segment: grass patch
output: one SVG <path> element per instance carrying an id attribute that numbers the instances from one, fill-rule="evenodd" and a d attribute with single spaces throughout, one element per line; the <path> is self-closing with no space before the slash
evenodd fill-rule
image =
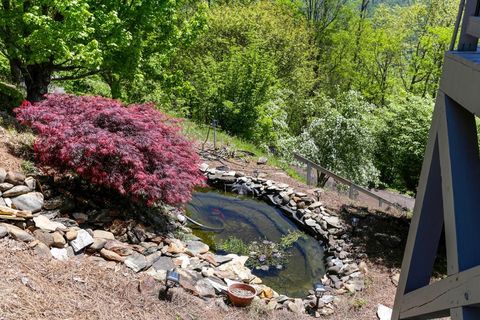
<path id="1" fill-rule="evenodd" d="M 270 165 L 283 170 L 291 177 L 303 183 L 306 183 L 306 178 L 302 176 L 294 169 L 290 165 L 287 161 L 248 142 L 236 137 L 231 136 L 224 132 L 217 130 L 216 138 L 217 144 L 216 142 L 217 147 L 226 147 L 230 149 L 246 151 L 255 155 L 254 158 L 264 157 L 268 157 L 268 165 Z M 187 136 L 203 143 L 206 139 L 209 126 L 195 123 L 189 119 L 184 119 L 181 124 L 183 129 L 183 133 Z M 207 142 L 213 144 L 213 132 L 211 129 Z"/>

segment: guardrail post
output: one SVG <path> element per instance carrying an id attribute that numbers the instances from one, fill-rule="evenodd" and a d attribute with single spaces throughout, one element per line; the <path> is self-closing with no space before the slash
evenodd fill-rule
<path id="1" fill-rule="evenodd" d="M 312 184 L 311 181 L 311 174 L 312 168 L 310 164 L 311 163 L 307 163 L 307 185 L 311 185 Z"/>
<path id="2" fill-rule="evenodd" d="M 379 200 L 379 208 L 382 208 L 383 201 L 380 197 Z"/>
<path id="3" fill-rule="evenodd" d="M 349 191 L 349 197 L 350 199 L 354 199 L 354 185 L 352 184 L 350 184 Z"/>

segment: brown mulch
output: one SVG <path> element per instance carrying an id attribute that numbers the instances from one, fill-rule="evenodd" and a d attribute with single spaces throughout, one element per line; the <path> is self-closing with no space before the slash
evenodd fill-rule
<path id="1" fill-rule="evenodd" d="M 368 267 L 368 273 L 366 276 L 366 289 L 353 295 L 343 295 L 337 306 L 335 313 L 330 319 L 340 320 L 377 319 L 376 312 L 379 304 L 382 304 L 392 308 L 396 291 L 396 287 L 393 283 L 390 277 L 392 270 L 383 266 L 370 263 L 367 263 Z"/>
<path id="2" fill-rule="evenodd" d="M 225 310 L 216 305 L 214 299 L 203 300 L 175 287 L 172 302 L 158 300 L 158 291 L 161 285 L 157 282 L 149 282 L 148 276 L 134 273 L 122 265 L 111 266 L 107 265 L 100 266 L 96 260 L 82 256 L 78 256 L 66 262 L 51 260 L 43 260 L 24 244 L 3 238 L 0 242 L 0 269 L 2 273 L 0 284 L 0 320 L 27 319 L 103 319 L 107 320 L 138 319 L 146 320 L 155 319 L 203 319 L 214 320 L 229 319 L 233 320 L 262 319 L 308 319 L 308 316 L 294 316 L 291 312 L 283 311 L 268 312 L 257 304 L 244 309 L 229 307 Z"/>
<path id="3" fill-rule="evenodd" d="M 21 171 L 21 169 L 22 159 L 11 154 L 8 149 L 5 143 L 7 136 L 4 128 L 0 127 L 0 167 L 2 167 L 8 170 Z"/>

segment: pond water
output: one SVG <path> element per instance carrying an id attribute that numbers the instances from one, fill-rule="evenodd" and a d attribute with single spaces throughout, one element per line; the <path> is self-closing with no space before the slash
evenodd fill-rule
<path id="1" fill-rule="evenodd" d="M 197 192 L 193 194 L 193 198 L 187 207 L 187 214 L 196 221 L 210 227 L 219 229 L 214 231 L 194 229 L 194 233 L 210 246 L 215 252 L 217 244 L 231 236 L 241 239 L 246 242 L 267 240 L 277 242 L 290 231 L 295 231 L 299 228 L 278 209 L 261 201 L 246 197 L 209 190 L 204 192 Z M 307 235 L 299 239 L 288 251 L 287 260 L 281 270 L 272 267 L 269 271 L 253 270 L 254 274 L 262 278 L 263 282 L 281 294 L 285 294 L 292 297 L 305 297 L 314 282 L 318 282 L 324 274 L 323 249 L 320 243 L 313 237 Z"/>

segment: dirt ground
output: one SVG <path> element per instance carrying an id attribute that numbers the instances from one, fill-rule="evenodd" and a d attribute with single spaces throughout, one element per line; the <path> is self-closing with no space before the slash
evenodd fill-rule
<path id="1" fill-rule="evenodd" d="M 26 245 L 5 239 L 0 241 L 0 269 L 2 273 L 0 284 L 0 320 L 21 319 L 184 319 L 313 319 L 308 316 L 297 316 L 285 311 L 267 312 L 260 306 L 256 305 L 248 309 L 239 309 L 216 305 L 215 300 L 205 301 L 177 289 L 173 301 L 169 303 L 157 300 L 158 284 L 154 287 L 143 284 L 149 282 L 142 276 L 134 273 L 121 265 L 111 269 L 101 266 L 94 259 L 79 257 L 68 262 L 44 261 L 35 255 Z M 376 246 L 365 243 L 372 253 L 368 262 L 368 272 L 365 290 L 352 295 L 347 294 L 339 297 L 335 314 L 328 319 L 342 320 L 367 319 L 376 319 L 377 304 L 383 304 L 392 308 L 396 288 L 390 276 L 398 271 L 403 248 L 399 247 L 395 250 L 387 249 L 389 253 L 374 255 L 380 252 Z M 210 161 L 211 165 L 228 165 L 231 170 L 237 170 L 252 175 L 257 171 L 265 174 L 266 178 L 286 183 L 298 190 L 313 193 L 313 189 L 291 178 L 281 170 L 267 165 L 258 166 L 255 161 L 244 163 L 233 160 L 219 162 Z M 0 128 L 0 166 L 7 169 L 20 170 L 22 159 L 11 155 L 5 145 L 3 133 Z M 324 191 L 319 197 L 331 210 L 339 210 L 343 204 L 359 204 L 332 192 Z"/>
<path id="2" fill-rule="evenodd" d="M 0 166 L 8 170 L 14 170 L 18 171 L 21 167 L 22 159 L 12 155 L 9 150 L 6 143 L 7 139 L 7 135 L 6 130 L 0 126 Z"/>

